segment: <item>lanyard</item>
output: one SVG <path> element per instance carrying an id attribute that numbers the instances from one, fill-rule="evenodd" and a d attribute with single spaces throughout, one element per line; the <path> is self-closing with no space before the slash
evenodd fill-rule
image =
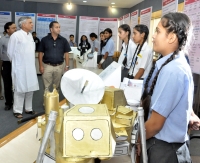
<path id="1" fill-rule="evenodd" d="M 132 59 L 131 66 L 133 65 L 134 59 L 138 49 L 140 45 L 138 45 L 135 51 L 134 55 Z M 138 57 L 137 55 L 135 61 L 131 75 L 133 75 L 134 70 L 136 62 L 137 62 Z"/>

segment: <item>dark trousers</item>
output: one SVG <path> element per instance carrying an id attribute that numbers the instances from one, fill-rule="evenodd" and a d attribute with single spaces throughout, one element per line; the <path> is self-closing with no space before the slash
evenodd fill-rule
<path id="1" fill-rule="evenodd" d="M 12 84 L 11 69 L 11 62 L 9 61 L 3 61 L 2 65 L 2 69 L 1 71 L 3 80 L 4 86 L 5 102 L 6 100 L 5 105 L 10 106 L 14 105 L 13 104 L 13 97 Z"/>
<path id="2" fill-rule="evenodd" d="M 121 72 L 121 82 L 123 82 L 123 80 L 125 77 L 128 78 L 128 75 L 129 69 L 125 68 L 123 68 Z"/>
<path id="3" fill-rule="evenodd" d="M 168 143 L 164 141 L 155 138 L 151 138 L 147 140 L 147 147 L 148 163 L 191 163 L 191 160 L 188 148 L 186 144 L 187 143 Z"/>
<path id="4" fill-rule="evenodd" d="M 97 157 L 94 161 L 94 163 L 101 163 L 101 160 L 98 158 Z"/>

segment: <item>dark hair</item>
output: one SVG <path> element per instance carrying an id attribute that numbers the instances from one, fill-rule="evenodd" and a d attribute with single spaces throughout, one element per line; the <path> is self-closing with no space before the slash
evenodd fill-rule
<path id="1" fill-rule="evenodd" d="M 91 33 L 90 36 L 91 37 L 93 37 L 97 39 L 97 35 L 95 33 Z"/>
<path id="2" fill-rule="evenodd" d="M 88 39 L 86 35 L 82 35 L 80 41 L 82 44 L 83 42 L 82 38 L 85 37 L 86 37 L 86 41 L 87 45 L 89 43 L 88 40 Z"/>
<path id="3" fill-rule="evenodd" d="M 100 31 L 100 35 L 105 33 L 104 32 L 103 30 L 101 33 Z"/>
<path id="4" fill-rule="evenodd" d="M 100 52 L 102 52 L 102 49 L 104 44 L 104 40 L 101 40 L 100 45 Z M 104 31 L 100 32 L 100 36 L 102 33 L 104 36 Z"/>
<path id="5" fill-rule="evenodd" d="M 36 34 L 35 30 L 33 33 L 32 31 L 32 34 Z"/>
<path id="6" fill-rule="evenodd" d="M 143 41 L 141 45 L 139 43 L 135 51 L 132 61 L 131 65 L 134 63 L 132 62 L 135 61 L 134 66 L 132 72 L 131 76 L 132 75 L 133 75 L 134 70 L 136 62 L 137 62 L 138 56 L 140 53 L 144 44 L 147 40 L 149 34 L 149 30 L 147 26 L 142 24 L 138 24 L 140 25 L 137 25 L 133 28 L 136 30 L 141 34 L 144 33 L 145 34 L 144 37 Z M 136 54 L 136 59 L 134 60 L 135 56 Z M 136 51 L 137 52 L 137 56 L 136 53 Z M 139 51 L 138 49 L 139 47 Z"/>
<path id="7" fill-rule="evenodd" d="M 191 23 L 189 18 L 186 14 L 177 12 L 172 12 L 174 13 L 169 13 L 163 16 L 161 19 L 162 26 L 166 29 L 167 33 L 172 33 L 176 34 L 178 41 L 178 49 L 174 51 L 170 58 L 168 58 L 158 71 L 153 80 L 152 84 L 151 84 L 149 92 L 148 93 L 147 87 L 148 89 L 148 84 L 153 74 L 155 68 L 155 64 L 153 65 L 147 78 L 144 87 L 144 91 L 141 99 L 142 101 L 142 105 L 144 109 L 145 115 L 145 120 L 147 120 L 149 112 L 149 109 L 151 101 L 151 97 L 153 93 L 159 74 L 163 67 L 173 60 L 175 57 L 175 55 L 185 47 L 187 41 L 189 29 L 190 29 L 190 25 Z"/>
<path id="8" fill-rule="evenodd" d="M 53 27 L 54 24 L 59 23 L 56 21 L 52 21 L 49 25 L 49 29 Z"/>
<path id="9" fill-rule="evenodd" d="M 127 55 L 129 43 L 130 38 L 131 34 L 131 29 L 129 25 L 127 24 L 124 24 L 120 25 L 119 29 L 120 27 L 123 31 L 128 32 L 129 32 L 128 37 L 128 43 L 126 49 L 126 55 L 123 61 L 123 65 L 126 66 L 127 64 Z M 123 49 L 123 48 L 122 46 L 121 53 Z M 124 42 L 124 41 L 123 40 L 123 42 Z M 122 44 L 123 44 L 123 43 L 122 42 Z"/>
<path id="10" fill-rule="evenodd" d="M 112 30 L 110 28 L 106 28 L 104 31 L 104 33 L 107 32 L 111 34 L 111 35 L 104 43 L 103 41 L 102 49 L 105 45 L 106 46 L 107 43 L 112 36 Z"/>
<path id="11" fill-rule="evenodd" d="M 4 26 L 4 32 L 8 33 L 7 32 L 7 31 L 10 27 L 13 23 L 14 25 L 14 22 L 7 22 Z"/>
<path id="12" fill-rule="evenodd" d="M 72 35 L 71 33 L 70 37 L 74 37 L 73 33 Z"/>

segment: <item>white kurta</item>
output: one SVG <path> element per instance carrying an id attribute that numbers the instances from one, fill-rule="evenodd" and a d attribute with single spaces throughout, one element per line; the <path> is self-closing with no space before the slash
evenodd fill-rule
<path id="1" fill-rule="evenodd" d="M 8 43 L 8 47 L 7 51 L 8 55 L 9 58 L 12 63 L 12 78 L 14 87 L 14 91 L 23 93 L 28 92 L 35 91 L 39 89 L 38 81 L 36 72 L 35 61 L 35 43 L 32 37 L 31 33 L 28 33 L 22 30 L 19 30 L 11 35 L 10 39 Z"/>

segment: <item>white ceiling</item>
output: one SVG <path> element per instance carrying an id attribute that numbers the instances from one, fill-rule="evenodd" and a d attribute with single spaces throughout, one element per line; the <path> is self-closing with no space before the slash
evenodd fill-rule
<path id="1" fill-rule="evenodd" d="M 114 6 L 118 8 L 130 8 L 139 3 L 143 1 L 144 0 L 86 0 L 87 2 L 88 3 L 84 3 L 83 0 L 20 0 L 18 1 L 23 1 L 27 2 L 26 1 L 38 2 L 55 3 L 69 3 L 69 2 L 73 4 L 81 5 L 96 6 L 105 6 L 109 7 L 110 6 Z M 115 2 L 115 5 L 110 4 L 113 2 Z"/>

